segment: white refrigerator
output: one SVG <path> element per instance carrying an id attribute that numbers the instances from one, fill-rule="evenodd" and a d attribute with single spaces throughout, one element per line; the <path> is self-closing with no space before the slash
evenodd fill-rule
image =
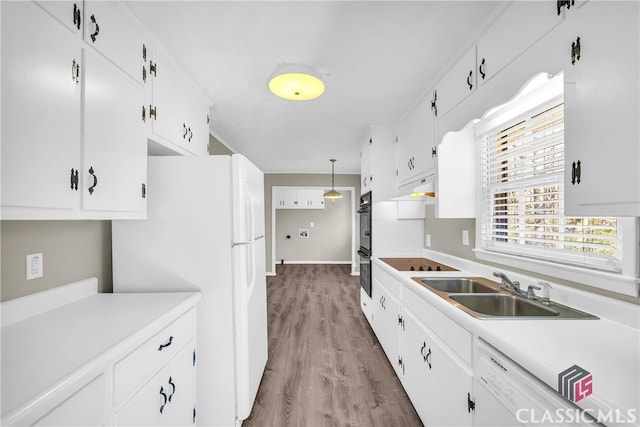
<path id="1" fill-rule="evenodd" d="M 136 292 L 201 291 L 202 299 L 198 306 L 197 358 L 198 384 L 197 424 L 204 426 L 225 426 L 238 425 L 249 416 L 267 362 L 267 331 L 264 220 L 264 179 L 261 171 L 241 155 L 227 156 L 177 157 L 150 157 L 148 164 L 148 220 L 112 221 L 112 244 L 114 292 Z"/>

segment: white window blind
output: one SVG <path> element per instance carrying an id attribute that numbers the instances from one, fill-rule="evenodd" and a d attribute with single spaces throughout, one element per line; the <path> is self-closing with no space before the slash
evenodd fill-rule
<path id="1" fill-rule="evenodd" d="M 621 237 L 616 218 L 577 218 L 564 216 L 564 107 L 562 94 L 555 94 L 534 108 L 502 122 L 492 119 L 490 130 L 485 125 L 479 138 L 481 143 L 483 196 L 479 221 L 480 233 L 480 247 L 486 250 L 611 271 L 621 271 Z M 512 110 L 523 111 L 517 107 Z"/>

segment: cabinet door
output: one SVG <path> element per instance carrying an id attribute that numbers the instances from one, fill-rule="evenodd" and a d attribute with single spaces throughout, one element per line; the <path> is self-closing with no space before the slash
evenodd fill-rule
<path id="1" fill-rule="evenodd" d="M 435 148 L 434 139 L 434 116 L 431 109 L 431 103 L 430 99 L 425 98 L 414 108 L 397 128 L 396 133 L 396 152 L 397 184 L 401 185 L 414 179 L 418 176 L 423 175 L 435 167 L 435 158 L 431 150 Z"/>
<path id="2" fill-rule="evenodd" d="M 403 310 L 404 329 L 402 343 L 402 354 L 405 371 L 403 378 L 405 389 L 425 426 L 471 426 L 473 421 L 472 413 L 468 411 L 467 402 L 472 390 L 473 378 L 471 371 L 459 363 L 456 359 L 410 311 Z"/>
<path id="3" fill-rule="evenodd" d="M 321 209 L 324 208 L 324 197 L 323 199 L 324 190 L 320 189 L 297 189 L 297 195 L 298 207 L 301 208 Z"/>
<path id="4" fill-rule="evenodd" d="M 80 167 L 81 129 L 81 81 L 80 77 L 81 53 L 79 41 L 75 35 L 32 2 L 1 2 L 2 12 L 2 157 L 2 206 L 13 206 L 73 209 L 79 205 L 79 196 L 70 178 Z"/>
<path id="5" fill-rule="evenodd" d="M 83 17 L 83 0 L 57 0 L 55 1 L 36 1 L 39 5 L 61 23 L 68 28 L 71 32 L 79 37 L 82 33 L 84 15 Z"/>
<path id="6" fill-rule="evenodd" d="M 143 51 L 144 39 L 133 23 L 116 2 L 98 1 L 86 1 L 85 6 L 84 22 L 85 26 L 84 38 L 86 42 L 110 60 L 140 84 L 143 84 L 143 68 L 145 61 Z"/>
<path id="7" fill-rule="evenodd" d="M 373 298 L 373 304 L 376 306 L 374 316 L 374 331 L 388 359 L 399 377 L 402 375 L 402 366 L 400 362 L 399 342 L 400 340 L 400 329 L 398 320 L 400 313 L 400 305 L 398 300 L 392 295 L 378 282 L 374 280 L 376 292 Z"/>
<path id="8" fill-rule="evenodd" d="M 480 38 L 477 44 L 478 82 L 482 86 L 498 73 L 514 59 L 521 54 L 554 27 L 562 22 L 564 13 L 558 15 L 555 2 L 541 1 L 518 1 L 511 2 Z"/>
<path id="9" fill-rule="evenodd" d="M 567 15 L 567 23 L 573 31 L 573 36 L 564 42 L 568 51 L 580 38 L 580 55 L 572 66 L 568 57 L 566 67 L 572 69 L 573 78 L 566 81 L 565 90 L 565 214 L 591 216 L 640 216 L 640 137 L 638 116 L 640 100 L 639 73 L 639 2 L 590 2 Z M 579 163 L 576 180 L 572 180 L 574 167 Z"/>
<path id="10" fill-rule="evenodd" d="M 155 116 L 152 121 L 152 134 L 173 144 L 181 150 L 186 150 L 188 146 L 189 127 L 187 113 L 188 106 L 186 93 L 183 88 L 182 79 L 176 66 L 161 52 L 155 49 L 152 62 L 155 69 L 152 73 L 152 106 L 155 110 Z"/>
<path id="11" fill-rule="evenodd" d="M 298 197 L 298 192 L 296 188 L 277 188 L 276 191 L 276 208 L 285 208 L 289 209 L 294 208 L 301 208 Z"/>
<path id="12" fill-rule="evenodd" d="M 370 191 L 371 178 L 370 169 L 372 138 L 369 134 L 362 142 L 360 148 L 360 157 L 361 171 L 360 175 L 361 183 L 361 195 L 369 191 Z"/>
<path id="13" fill-rule="evenodd" d="M 191 90 L 187 89 L 187 121 L 189 129 L 189 134 L 187 140 L 187 149 L 195 155 L 208 155 L 209 133 L 209 127 L 207 119 L 209 110 L 209 103 L 206 97 L 202 94 L 194 86 Z"/>
<path id="14" fill-rule="evenodd" d="M 196 370 L 195 341 L 190 341 L 184 348 L 147 383 L 121 408 L 115 414 L 115 424 L 121 426 L 181 426 L 194 425 L 196 421 Z"/>
<path id="15" fill-rule="evenodd" d="M 84 76 L 85 88 L 84 109 L 83 190 L 82 205 L 86 210 L 144 212 L 146 205 L 142 187 L 146 180 L 146 141 L 144 124 L 141 112 L 144 101 L 144 91 L 142 87 L 91 49 L 85 51 L 85 67 Z"/>
<path id="16" fill-rule="evenodd" d="M 475 92 L 477 88 L 476 77 L 476 50 L 475 46 L 468 50 L 464 55 L 447 73 L 443 79 L 438 84 L 436 88 L 437 93 L 436 100 L 438 118 L 445 116 L 451 109 L 461 102 L 468 96 Z"/>

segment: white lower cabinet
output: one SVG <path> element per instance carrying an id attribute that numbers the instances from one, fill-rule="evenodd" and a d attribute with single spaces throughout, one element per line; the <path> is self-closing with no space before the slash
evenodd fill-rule
<path id="1" fill-rule="evenodd" d="M 126 403 L 116 412 L 114 424 L 122 426 L 177 426 L 196 425 L 196 360 L 195 339 L 192 339 Z"/>
<path id="2" fill-rule="evenodd" d="M 381 345 L 398 376 L 402 375 L 402 362 L 400 358 L 399 337 L 399 317 L 401 312 L 400 301 L 389 291 L 374 280 L 374 288 L 377 292 L 373 298 L 374 304 L 373 328 Z"/>
<path id="3" fill-rule="evenodd" d="M 402 336 L 402 346 L 401 350 L 403 369 L 402 381 L 406 391 L 413 405 L 425 426 L 471 426 L 473 422 L 473 412 L 469 408 L 473 383 L 473 377 L 471 368 L 462 363 L 436 338 L 432 332 L 409 311 L 404 309 L 402 315 L 404 330 Z"/>
<path id="4" fill-rule="evenodd" d="M 53 409 L 33 424 L 35 426 L 103 426 L 106 411 L 105 402 L 105 376 L 101 374 Z"/>
<path id="5" fill-rule="evenodd" d="M 152 426 L 192 426 L 197 422 L 196 305 L 201 296 L 197 293 L 97 294 L 97 280 L 89 279 L 40 293 L 2 303 L 2 389 L 12 391 L 2 395 L 0 424 L 4 426 L 98 426 L 121 425 Z"/>

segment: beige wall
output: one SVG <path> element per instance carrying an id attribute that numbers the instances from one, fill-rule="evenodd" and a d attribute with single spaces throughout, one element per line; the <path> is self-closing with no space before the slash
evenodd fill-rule
<path id="1" fill-rule="evenodd" d="M 476 259 L 472 250 L 475 246 L 475 219 L 435 219 L 435 210 L 433 206 L 427 206 L 425 224 L 425 234 L 431 234 L 431 246 L 429 249 L 442 252 L 477 262 L 495 266 L 496 269 L 503 268 L 507 268 L 512 271 L 518 272 L 539 278 L 548 281 L 557 283 L 622 300 L 640 304 L 640 298 L 636 298 L 587 286 L 574 282 L 564 280 L 539 274 L 535 272 L 518 269 L 511 267 L 506 267 L 499 264 L 490 263 Z M 462 230 L 469 230 L 470 245 L 466 246 L 462 245 Z"/>
<path id="2" fill-rule="evenodd" d="M 1 229 L 1 273 L 0 300 L 4 301 L 90 277 L 98 277 L 100 292 L 112 292 L 111 241 L 111 221 L 2 221 L 0 225 Z M 43 277 L 27 281 L 25 261 L 26 254 L 43 252 Z"/>
<path id="3" fill-rule="evenodd" d="M 213 136 L 210 133 L 209 138 L 209 155 L 229 155 L 234 154 L 234 152 Z"/>
<path id="4" fill-rule="evenodd" d="M 324 262 L 352 262 L 352 212 L 354 208 L 351 204 L 351 191 L 341 191 L 344 197 L 332 203 L 326 200 L 324 209 L 276 209 L 276 232 L 275 243 L 276 262 L 311 262 L 315 261 Z M 307 229 L 309 233 L 307 238 L 299 237 L 299 229 Z M 285 237 L 289 235 L 289 240 Z"/>
<path id="5" fill-rule="evenodd" d="M 266 256 L 266 269 L 268 273 L 272 273 L 272 211 L 271 207 L 272 191 L 272 186 L 326 186 L 330 189 L 331 178 L 331 174 L 265 174 L 264 178 L 265 186 L 265 234 Z M 360 185 L 360 175 L 335 174 L 335 187 L 355 187 L 354 208 L 356 210 L 359 205 Z M 359 230 L 358 216 L 356 214 L 356 230 Z M 358 242 L 356 240 L 356 250 L 358 246 Z M 358 237 L 358 233 L 356 233 L 356 238 Z"/>

